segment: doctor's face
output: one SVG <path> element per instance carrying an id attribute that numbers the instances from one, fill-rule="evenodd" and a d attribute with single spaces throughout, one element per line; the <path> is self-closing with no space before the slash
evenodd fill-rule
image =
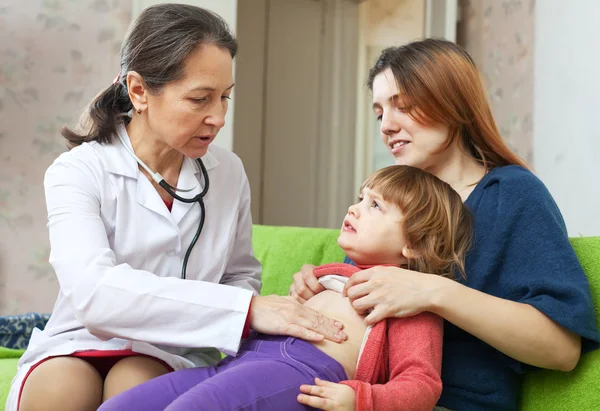
<path id="1" fill-rule="evenodd" d="M 225 116 L 228 109 L 228 103 L 233 86 L 232 65 L 232 58 L 228 50 L 209 44 L 205 44 L 198 47 L 186 60 L 183 78 L 169 83 L 163 87 L 160 93 L 148 96 L 147 114 L 149 127 L 154 133 L 157 140 L 165 143 L 190 158 L 200 158 L 207 152 L 209 146 L 225 123 Z"/>

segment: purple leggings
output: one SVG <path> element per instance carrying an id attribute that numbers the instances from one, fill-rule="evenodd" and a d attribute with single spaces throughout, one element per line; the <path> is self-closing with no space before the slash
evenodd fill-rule
<path id="1" fill-rule="evenodd" d="M 161 376 L 114 397 L 103 404 L 98 411 L 139 411 L 248 410 L 284 410 L 288 411 L 313 409 L 297 402 L 296 398 L 301 384 L 313 384 L 315 377 L 334 382 L 339 382 L 348 378 L 343 367 L 335 360 L 305 341 L 290 337 L 270 336 L 261 335 L 243 342 L 237 357 L 228 357 L 214 367 L 194 368 L 177 371 Z"/>

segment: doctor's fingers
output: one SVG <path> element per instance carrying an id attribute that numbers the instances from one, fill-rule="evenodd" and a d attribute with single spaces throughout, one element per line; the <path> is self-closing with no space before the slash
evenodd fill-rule
<path id="1" fill-rule="evenodd" d="M 309 332 L 305 333 L 302 331 L 308 338 L 300 336 L 297 337 L 313 341 L 320 341 L 322 338 L 316 340 L 312 339 L 313 333 L 316 333 L 328 340 L 336 342 L 341 342 L 347 339 L 346 335 L 342 330 L 343 326 L 340 322 L 330 318 L 315 310 L 303 306 L 299 316 L 290 322 L 289 326 L 295 331 L 297 326 L 302 328 Z"/>
<path id="2" fill-rule="evenodd" d="M 293 337 L 312 342 L 319 342 L 324 339 L 324 335 L 318 333 L 310 330 L 297 324 L 287 324 L 284 329 L 284 334 Z"/>

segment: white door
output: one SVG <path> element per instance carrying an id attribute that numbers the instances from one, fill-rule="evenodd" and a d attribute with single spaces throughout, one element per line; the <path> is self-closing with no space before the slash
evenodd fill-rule
<path id="1" fill-rule="evenodd" d="M 425 37 L 432 37 L 443 38 L 455 42 L 456 40 L 456 28 L 458 17 L 458 0 L 425 0 Z"/>
<path id="2" fill-rule="evenodd" d="M 249 2 L 240 0 L 238 4 L 238 33 L 240 48 L 236 72 L 236 111 L 234 119 L 234 150 L 243 160 L 250 180 L 253 205 L 253 220 L 262 224 L 277 225 L 338 227 L 354 194 L 354 149 L 356 106 L 356 87 L 358 24 L 358 2 L 345 0 L 262 0 Z"/>

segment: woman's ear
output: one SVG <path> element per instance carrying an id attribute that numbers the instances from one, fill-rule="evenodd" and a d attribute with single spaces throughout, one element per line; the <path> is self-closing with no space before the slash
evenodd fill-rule
<path id="1" fill-rule="evenodd" d="M 415 250 L 411 248 L 407 245 L 405 245 L 402 250 L 402 254 L 405 258 L 410 259 L 414 259 L 418 258 L 420 254 Z"/>
<path id="2" fill-rule="evenodd" d="M 134 111 L 144 111 L 147 107 L 147 93 L 144 82 L 142 78 L 136 71 L 131 71 L 127 73 L 126 81 L 128 93 L 131 101 L 134 107 Z"/>

